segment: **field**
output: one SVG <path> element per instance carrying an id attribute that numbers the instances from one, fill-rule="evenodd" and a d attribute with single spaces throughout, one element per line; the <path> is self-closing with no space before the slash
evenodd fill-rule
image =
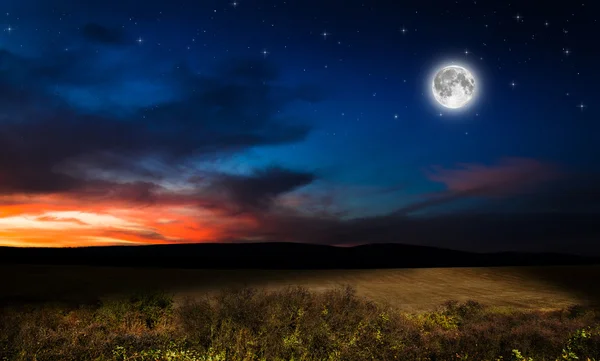
<path id="1" fill-rule="evenodd" d="M 597 283 L 600 267 L 464 268 L 422 269 L 295 271 L 146 269 L 5 265 L 0 268 L 4 277 L 0 297 L 0 361 L 268 361 L 328 360 L 333 361 L 389 360 L 424 361 L 457 360 L 512 360 L 527 361 L 550 360 L 600 360 L 600 313 Z"/>
<path id="2" fill-rule="evenodd" d="M 349 285 L 356 289 L 358 296 L 364 296 L 377 302 L 387 303 L 399 309 L 407 311 L 428 311 L 448 300 L 464 301 L 470 299 L 492 307 L 508 307 L 522 309 L 559 309 L 573 304 L 588 305 L 598 305 L 600 300 L 600 266 L 516 267 L 349 270 L 209 270 L 148 268 L 144 269 L 71 266 L 2 265 L 0 271 L 5 277 L 0 293 L 0 303 L 63 301 L 80 303 L 134 291 L 160 290 L 173 294 L 177 305 L 187 296 L 195 297 L 205 294 L 212 294 L 221 289 L 238 286 L 248 286 L 272 290 L 287 286 L 301 286 L 313 291 L 321 291 L 338 286 Z"/>

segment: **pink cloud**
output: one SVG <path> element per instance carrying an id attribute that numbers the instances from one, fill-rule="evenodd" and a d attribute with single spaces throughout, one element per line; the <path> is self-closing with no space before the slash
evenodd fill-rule
<path id="1" fill-rule="evenodd" d="M 522 158 L 506 158 L 494 165 L 487 165 L 468 163 L 458 164 L 459 168 L 447 169 L 438 166 L 432 167 L 432 170 L 427 172 L 428 178 L 433 181 L 445 184 L 449 191 L 456 193 L 465 193 L 492 196 L 506 196 L 521 193 L 545 182 L 559 178 L 562 174 L 555 165 L 545 163 L 534 159 Z"/>

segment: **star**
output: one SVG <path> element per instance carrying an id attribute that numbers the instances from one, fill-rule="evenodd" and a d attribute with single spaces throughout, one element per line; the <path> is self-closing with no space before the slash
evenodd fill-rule
<path id="1" fill-rule="evenodd" d="M 325 31 L 321 34 L 326 41 L 327 37 L 327 36 L 332 35 L 326 32 L 328 31 Z"/>
<path id="2" fill-rule="evenodd" d="M 239 4 L 238 2 L 234 0 L 230 5 L 234 8 L 236 8 Z"/>
<path id="3" fill-rule="evenodd" d="M 549 22 L 547 21 L 546 20 L 544 24 L 547 28 L 549 26 Z"/>
<path id="4" fill-rule="evenodd" d="M 569 49 L 565 49 L 563 52 L 564 54 L 568 56 L 571 52 L 570 51 Z"/>
<path id="5" fill-rule="evenodd" d="M 582 112 L 586 106 L 587 105 L 585 105 L 582 103 L 581 103 L 578 105 L 576 106 L 579 107 Z"/>
<path id="6" fill-rule="evenodd" d="M 403 27 L 402 28 L 400 31 L 401 31 L 403 35 L 405 34 L 407 30 Z"/>
<path id="7" fill-rule="evenodd" d="M 398 119 L 399 115 L 398 117 L 398 114 L 394 114 L 394 119 Z"/>
<path id="8" fill-rule="evenodd" d="M 466 49 L 465 48 L 464 54 L 467 55 L 469 54 L 469 51 Z"/>
<path id="9" fill-rule="evenodd" d="M 514 90 L 514 88 L 516 85 L 517 84 L 513 81 L 511 82 L 511 86 Z"/>
<path id="10" fill-rule="evenodd" d="M 143 40 L 140 36 L 136 41 L 141 45 L 143 42 Z"/>
<path id="11" fill-rule="evenodd" d="M 266 58 L 266 56 L 270 53 L 265 49 L 260 53 L 262 53 L 265 58 Z"/>
<path id="12" fill-rule="evenodd" d="M 10 33 L 15 29 L 13 28 L 9 25 L 6 29 L 7 32 Z"/>
<path id="13" fill-rule="evenodd" d="M 523 18 L 522 17 L 520 14 L 517 14 L 514 18 L 518 21 L 516 22 L 521 22 Z"/>

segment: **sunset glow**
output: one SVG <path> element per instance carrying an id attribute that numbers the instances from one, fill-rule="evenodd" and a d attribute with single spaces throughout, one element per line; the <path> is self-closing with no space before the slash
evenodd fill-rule
<path id="1" fill-rule="evenodd" d="M 192 208 L 186 205 L 177 206 L 171 205 L 141 206 L 134 207 L 125 204 L 86 206 L 73 199 L 52 197 L 52 203 L 46 198 L 28 197 L 30 203 L 5 205 L 0 208 L 0 246 L 63 247 L 130 244 L 162 244 L 180 242 L 192 242 L 215 241 L 243 235 L 232 233 L 231 223 L 249 225 L 248 219 L 241 217 L 216 216 L 210 211 Z M 10 198 L 4 197 L 4 204 L 16 203 L 19 197 Z"/>

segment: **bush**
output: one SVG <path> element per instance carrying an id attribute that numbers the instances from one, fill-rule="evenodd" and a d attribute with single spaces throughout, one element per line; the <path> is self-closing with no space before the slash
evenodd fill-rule
<path id="1" fill-rule="evenodd" d="M 566 346 L 563 350 L 562 357 L 565 360 L 578 360 L 584 357 L 600 358 L 600 326 L 595 326 L 594 328 L 588 327 L 576 330 L 568 340 Z"/>
<path id="2" fill-rule="evenodd" d="M 371 360 L 584 360 L 600 360 L 600 334 L 599 315 L 593 310 L 579 306 L 558 312 L 521 311 L 497 312 L 473 301 L 462 302 L 450 301 L 431 312 L 408 314 L 357 296 L 355 290 L 348 286 L 316 294 L 300 287 L 290 287 L 273 292 L 248 288 L 227 289 L 212 298 L 186 299 L 175 309 L 171 295 L 163 293 L 138 293 L 126 298 L 107 300 L 98 305 L 75 308 L 57 305 L 12 308 L 0 310 L 0 360 L 22 361 L 128 360 L 212 361 L 221 360 L 343 360 L 348 361 Z"/>
<path id="3" fill-rule="evenodd" d="M 151 329 L 155 328 L 158 324 L 162 322 L 166 323 L 173 312 L 173 296 L 162 292 L 143 293 L 139 292 L 130 297 L 129 301 L 135 311 L 139 313 L 148 328 Z"/>

